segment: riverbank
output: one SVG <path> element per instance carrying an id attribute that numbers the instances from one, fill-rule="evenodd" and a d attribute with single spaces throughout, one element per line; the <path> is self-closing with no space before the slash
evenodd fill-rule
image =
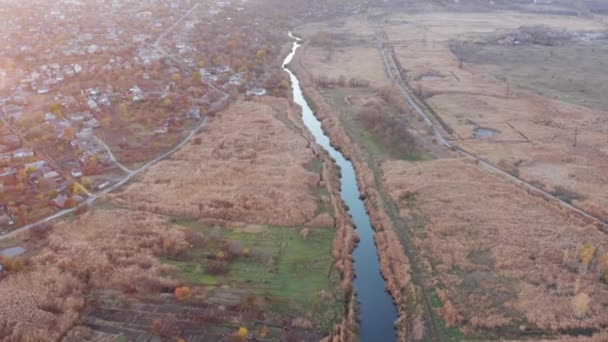
<path id="1" fill-rule="evenodd" d="M 333 145 L 351 161 L 356 171 L 357 179 L 367 211 L 370 217 L 375 233 L 374 239 L 376 244 L 380 261 L 382 275 L 386 280 L 386 286 L 398 307 L 399 317 L 397 324 L 397 329 L 400 340 L 405 341 L 410 334 L 421 335 L 424 329 L 424 317 L 415 313 L 408 312 L 408 305 L 418 292 L 412 285 L 410 275 L 409 262 L 400 243 L 393 223 L 386 209 L 382 196 L 378 190 L 376 180 L 373 172 L 370 168 L 363 153 L 357 145 L 352 143 L 332 108 L 326 104 L 322 96 L 316 90 L 310 75 L 301 65 L 300 55 L 296 55 L 291 67 L 298 76 L 304 93 L 308 102 L 312 105 L 316 115 L 321 121 L 323 129 L 329 136 Z"/>
<path id="2" fill-rule="evenodd" d="M 210 119 L 207 127 L 171 158 L 153 166 L 119 192 L 104 196 L 89 212 L 59 222 L 18 242 L 28 249 L 28 254 L 11 261 L 0 283 L 0 322 L 8 319 L 7 329 L 0 328 L 1 336 L 10 336 L 9 340 L 56 340 L 68 335 L 82 341 L 97 338 L 183 338 L 190 341 L 216 340 L 245 331 L 252 338 L 280 339 L 285 337 L 308 341 L 337 336 L 336 341 L 351 341 L 356 335 L 356 315 L 345 316 L 343 312 L 355 312 L 350 285 L 352 278 L 352 251 L 357 236 L 347 223 L 333 225 L 347 220 L 337 194 L 338 174 L 329 161 L 321 163 L 323 156 L 302 127 L 298 111 L 287 99 L 265 97 L 235 103 Z M 43 288 L 50 281 L 57 286 Z"/>
<path id="3" fill-rule="evenodd" d="M 414 74 L 409 73 L 439 60 L 413 58 L 445 47 L 446 41 L 435 41 L 421 40 L 422 32 L 387 41 L 381 46 L 383 27 L 390 27 L 389 36 L 421 28 L 425 20 L 416 26 L 399 19 L 408 14 L 392 13 L 376 17 L 348 16 L 302 26 L 300 33 L 309 41 L 296 62 L 306 95 L 323 119 L 323 125 L 342 152 L 352 158 L 357 168 L 368 168 L 359 181 L 374 187 L 369 200 L 380 205 L 368 205 L 368 211 L 381 210 L 390 218 L 393 230 L 407 259 L 408 283 L 412 291 L 403 296 L 404 309 L 399 328 L 403 339 L 459 341 L 466 339 L 559 339 L 571 341 L 602 340 L 605 336 L 605 280 L 603 264 L 607 249 L 605 236 L 593 225 L 564 208 L 536 197 L 511 183 L 513 178 L 506 174 L 488 171 L 483 162 L 476 162 L 444 148 L 437 137 L 429 144 L 424 139 L 433 138 L 432 130 L 418 134 L 420 117 L 408 104 L 392 111 L 386 104 L 399 104 L 392 96 L 391 89 L 383 86 L 384 81 L 373 71 L 382 67 L 381 53 L 357 55 L 362 49 L 400 47 L 402 52 L 407 50 L 407 78 L 414 80 L 413 92 L 418 96 L 435 98 L 426 85 L 452 87 L 451 92 L 457 92 L 460 86 L 452 83 L 468 81 L 462 74 L 483 77 L 469 67 L 459 68 L 456 62 L 449 60 L 454 80 L 447 73 L 430 70 Z M 457 111 L 453 121 L 467 126 L 466 113 L 480 109 L 474 103 Z M 506 144 L 494 137 L 463 140 L 451 143 Z M 430 152 L 430 157 L 412 150 L 394 148 L 396 144 L 421 148 Z M 522 90 L 516 89 L 504 101 L 515 102 Z M 450 19 L 450 13 L 424 15 Z M 420 318 L 422 329 L 416 331 L 416 316 Z M 406 43 L 414 43 L 419 49 L 404 48 Z M 518 117 L 532 114 L 521 110 Z M 568 191 L 561 189 L 560 195 L 569 195 Z M 386 67 L 396 73 L 394 64 Z M 383 139 L 395 133 L 396 139 Z M 361 64 L 361 69 L 351 68 Z"/>

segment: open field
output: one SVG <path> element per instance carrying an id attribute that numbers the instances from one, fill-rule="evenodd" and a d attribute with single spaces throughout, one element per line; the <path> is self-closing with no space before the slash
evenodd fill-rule
<path id="1" fill-rule="evenodd" d="M 397 205 L 419 255 L 428 287 L 433 289 L 435 311 L 449 326 L 460 328 L 465 334 L 487 338 L 507 337 L 515 339 L 557 335 L 590 335 L 603 332 L 608 326 L 608 317 L 605 313 L 608 288 L 601 278 L 605 277 L 600 269 L 593 267 L 597 263 L 601 264 L 608 247 L 606 236 L 596 228 L 571 217 L 567 213 L 496 176 L 487 174 L 474 164 L 455 159 L 443 159 L 419 163 L 400 161 L 388 162 L 383 165 L 384 181 L 392 199 Z M 584 249 L 592 250 L 591 256 L 586 256 Z"/>
<path id="2" fill-rule="evenodd" d="M 497 78 L 504 79 L 513 87 L 520 87 L 545 96 L 563 101 L 604 111 L 608 111 L 608 100 L 604 95 L 608 90 L 604 76 L 608 71 L 608 62 L 604 60 L 608 50 L 605 40 L 595 42 L 585 43 L 570 42 L 563 46 L 548 46 L 532 45 L 520 46 L 489 44 L 473 44 L 465 42 L 457 45 L 455 54 L 462 57 L 464 62 L 477 70 L 493 75 Z"/>
<path id="3" fill-rule="evenodd" d="M 571 76 L 573 85 L 587 74 L 595 72 L 598 76 L 604 62 L 589 49 L 582 49 L 580 53 L 588 52 L 577 66 L 568 66 L 569 55 L 573 52 L 577 45 L 552 48 L 561 61 L 554 65 L 533 53 L 550 48 L 536 46 L 500 46 L 504 58 L 499 54 L 493 58 L 505 60 L 501 75 L 489 74 L 466 62 L 461 69 L 459 59 L 449 48 L 457 40 L 478 41 L 480 36 L 499 35 L 524 25 L 544 25 L 548 28 L 570 32 L 606 30 L 604 26 L 595 21 L 574 17 L 524 14 L 503 12 L 499 13 L 460 13 L 396 14 L 386 17 L 384 29 L 406 73 L 409 84 L 439 115 L 454 132 L 449 137 L 459 146 L 548 191 L 558 194 L 564 189 L 573 195 L 569 202 L 605 220 L 608 216 L 607 180 L 603 171 L 608 168 L 605 133 L 608 128 L 607 114 L 602 111 L 564 102 L 568 95 L 564 91 L 576 91 L 562 86 L 559 80 L 549 81 L 557 67 L 563 76 L 576 74 L 579 68 L 586 70 L 579 76 Z M 545 74 L 545 78 L 535 77 L 533 73 L 518 87 L 501 79 L 511 80 L 532 69 Z M 475 133 L 480 127 L 497 131 L 490 138 L 475 139 Z M 507 70 L 515 54 L 523 55 L 527 56 L 514 72 Z M 602 78 L 597 76 L 589 80 L 589 86 Z M 541 86 L 533 92 L 528 89 L 537 83 Z M 482 45 L 480 54 L 485 53 Z"/>
<path id="4" fill-rule="evenodd" d="M 479 37 L 505 34 L 524 25 L 541 24 L 567 32 L 605 30 L 602 24 L 584 18 L 511 12 L 405 13 L 397 12 L 366 17 L 354 16 L 305 25 L 295 31 L 308 41 L 298 58 L 299 76 L 311 80 L 303 83 L 305 91 L 334 142 L 353 159 L 359 173 L 360 187 L 370 189 L 366 201 L 378 233 L 392 230 L 395 235 L 389 245 L 378 239 L 388 285 L 400 309 L 399 338 L 403 340 L 531 339 L 604 340 L 608 324 L 604 259 L 608 250 L 608 240 L 598 227 L 585 222 L 572 213 L 530 193 L 471 162 L 452 158 L 457 155 L 436 144 L 433 136 L 410 107 L 387 100 L 382 91 L 391 81 L 386 76 L 380 54 L 356 54 L 363 48 L 377 47 L 376 28 L 388 51 L 393 47 L 415 95 L 435 110 L 450 130 L 443 133 L 452 143 L 549 192 L 604 219 L 608 218 L 608 182 L 603 171 L 608 169 L 606 112 L 578 105 L 604 100 L 595 89 L 579 96 L 575 102 L 567 98 L 568 86 L 552 84 L 550 70 L 562 70 L 560 77 L 571 76 L 573 84 L 603 65 L 599 49 L 583 48 L 584 61 L 568 69 L 573 59 L 556 62 L 559 56 L 572 56 L 581 44 L 558 46 L 550 53 L 547 47 L 529 46 L 476 49 Z M 473 58 L 500 59 L 501 54 L 508 55 L 513 63 L 487 70 L 471 64 Z M 335 57 L 318 46 L 319 33 L 336 39 L 335 49 L 341 53 Z M 469 43 L 462 69 L 452 49 L 459 39 Z M 370 108 L 375 123 L 392 122 L 391 128 L 403 124 L 406 130 L 377 131 L 381 124 L 364 125 Z M 355 87 L 339 84 L 340 75 L 371 80 L 367 86 Z M 396 246 L 404 250 L 398 261 L 384 259 L 383 247 L 392 252 Z M 556 65 L 542 65 L 547 55 L 555 54 Z M 531 54 L 528 64 L 516 64 L 524 59 L 523 50 Z M 418 153 L 399 153 L 404 144 Z M 603 76 L 599 72 L 590 79 L 600 84 Z M 530 91 L 534 81 L 545 88 Z M 398 132 L 394 139 L 387 139 L 391 132 Z M 577 130 L 577 146 L 571 146 Z M 351 28 L 348 36 L 342 27 Z M 371 70 L 383 70 L 372 76 Z M 363 67 L 351 69 L 353 63 Z M 327 74 L 331 80 L 320 79 Z"/>
<path id="5" fill-rule="evenodd" d="M 333 220 L 318 208 L 319 200 L 326 203 L 329 199 L 317 191 L 321 177 L 319 173 L 307 170 L 305 166 L 316 158 L 307 140 L 280 118 L 281 111 L 291 110 L 286 101 L 274 99 L 260 102 L 241 102 L 233 105 L 210 120 L 205 130 L 170 159 L 151 167 L 139 181 L 128 186 L 125 191 L 115 196 L 117 202 L 129 207 L 172 215 L 239 222 L 265 223 L 291 226 L 309 224 L 320 226 L 333 226 Z"/>
<path id="6" fill-rule="evenodd" d="M 65 339 L 69 341 L 151 339 L 201 341 L 252 338 L 262 341 L 279 340 L 318 341 L 342 324 L 349 301 L 347 289 L 351 279 L 342 274 L 351 267 L 349 259 L 354 239 L 352 233 L 336 230 L 335 217 L 346 220 L 329 193 L 338 191 L 322 180 L 332 173 L 300 127 L 286 99 L 269 98 L 247 102 L 238 102 L 210 119 L 208 128 L 167 161 L 160 162 L 122 190 L 104 197 L 89 211 L 66 219 L 45 230 L 34 229 L 19 240 L 3 242 L 2 248 L 21 244 L 29 250 L 24 256 L 1 259 L 5 270 L 0 285 L 0 339 L 9 341 Z"/>

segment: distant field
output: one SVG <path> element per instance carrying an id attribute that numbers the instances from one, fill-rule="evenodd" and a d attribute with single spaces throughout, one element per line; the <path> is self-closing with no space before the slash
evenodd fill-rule
<path id="1" fill-rule="evenodd" d="M 608 110 L 608 99 L 605 95 L 608 91 L 608 83 L 605 78 L 608 73 L 608 42 L 590 44 L 573 44 L 565 46 L 541 46 L 537 45 L 523 46 L 489 45 L 482 45 L 470 43 L 461 43 L 451 50 L 462 57 L 464 62 L 481 71 L 489 73 L 500 79 L 504 79 L 512 85 L 525 88 L 546 96 L 555 98 L 567 102 L 602 110 Z"/>

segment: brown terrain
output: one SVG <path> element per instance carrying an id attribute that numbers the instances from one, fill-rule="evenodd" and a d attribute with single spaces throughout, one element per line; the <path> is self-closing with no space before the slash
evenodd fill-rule
<path id="1" fill-rule="evenodd" d="M 284 99 L 270 98 L 237 103 L 209 118 L 208 127 L 170 159 L 157 164 L 120 192 L 108 195 L 89 211 L 4 244 L 20 244 L 31 251 L 22 256 L 2 261 L 9 272 L 0 283 L 0 337 L 3 341 L 86 340 L 112 340 L 122 335 L 133 338 L 167 337 L 176 338 L 182 336 L 192 341 L 237 337 L 247 334 L 274 339 L 280 336 L 302 340 L 318 340 L 331 330 L 333 340 L 350 340 L 355 325 L 350 288 L 353 274 L 351 252 L 356 240 L 356 234 L 339 199 L 337 173 L 303 128 L 297 111 Z M 259 277 L 258 272 L 279 262 L 278 277 L 287 277 L 287 289 L 306 285 L 308 280 L 284 273 L 293 271 L 284 267 L 282 253 L 293 253 L 293 268 L 303 262 L 312 262 L 313 279 L 325 280 L 327 285 L 313 283 L 311 289 L 324 286 L 320 293 L 311 293 L 306 286 L 294 296 L 311 296 L 344 310 L 345 298 L 349 308 L 338 316 L 324 307 L 312 306 L 310 312 L 284 314 L 276 310 L 273 297 L 256 297 L 255 279 L 250 290 L 240 277 Z M 273 240 L 291 233 L 293 226 L 298 230 L 293 234 L 305 244 L 321 243 L 328 246 L 326 253 L 311 245 L 291 251 L 287 241 Z M 220 247 L 216 255 L 208 256 L 201 284 L 198 273 L 191 271 L 206 250 L 214 253 Z M 229 274 L 216 276 L 206 272 L 218 272 L 224 264 L 230 267 Z M 240 271 L 240 263 L 250 266 L 252 274 Z M 280 291 L 283 301 L 290 300 L 291 292 Z M 321 261 L 334 269 L 316 269 Z M 272 326 L 277 314 L 282 323 Z M 236 238 L 245 239 L 246 250 Z M 320 236 L 330 236 L 326 245 Z M 226 280 L 230 285 L 212 285 Z M 306 271 L 299 274 L 310 277 Z"/>
<path id="2" fill-rule="evenodd" d="M 333 226 L 333 221 L 326 216 L 316 218 L 317 200 L 311 191 L 321 181 L 320 175 L 306 169 L 305 164 L 315 159 L 315 151 L 309 147 L 310 143 L 284 121 L 288 118 L 277 118 L 274 107 L 289 108 L 286 102 L 281 103 L 277 99 L 260 102 L 240 102 L 233 105 L 227 110 L 219 113 L 199 136 L 195 143 L 186 146 L 168 160 L 155 165 L 139 180 L 114 197 L 117 203 L 131 207 L 170 215 L 243 222 L 251 222 L 293 226 L 306 224 L 314 220 L 324 226 Z"/>
<path id="3" fill-rule="evenodd" d="M 604 309 L 607 304 L 608 288 L 600 279 L 603 275 L 602 266 L 594 267 L 593 254 L 606 255 L 608 244 L 605 234 L 595 226 L 586 223 L 555 206 L 496 176 L 486 173 L 473 163 L 457 159 L 442 159 L 423 163 L 392 161 L 383 165 L 384 181 L 392 199 L 398 205 L 400 215 L 411 231 L 422 268 L 442 305 L 438 312 L 448 326 L 460 326 L 465 333 L 474 334 L 483 331 L 520 330 L 522 334 L 544 334 L 575 333 L 585 330 L 592 334 L 603 331 L 608 325 L 608 317 Z M 593 248 L 589 260 L 585 260 L 585 248 Z"/>
<path id="4" fill-rule="evenodd" d="M 604 221 L 608 220 L 608 196 L 608 180 L 604 171 L 608 168 L 608 155 L 605 150 L 606 116 L 605 112 L 538 95 L 533 91 L 508 85 L 491 74 L 476 70 L 475 65 L 465 64 L 461 69 L 459 59 L 450 49 L 450 42 L 493 32 L 500 32 L 526 25 L 543 25 L 552 29 L 566 30 L 570 32 L 607 29 L 604 25 L 589 19 L 574 17 L 501 12 L 499 16 L 494 13 L 441 13 L 403 14 L 395 16 L 383 27 L 407 75 L 409 84 L 438 114 L 453 131 L 447 136 L 458 146 L 550 192 L 560 195 L 567 192 L 573 204 L 591 213 Z M 474 139 L 474 131 L 480 127 L 497 130 L 498 134 L 486 139 Z M 578 134 L 577 145 L 573 146 L 574 134 Z M 395 23 L 391 20 L 407 21 L 408 24 Z"/>
<path id="5" fill-rule="evenodd" d="M 321 74 L 315 74 L 315 68 L 307 69 L 311 66 L 321 62 L 314 48 L 309 56 L 309 46 L 305 45 L 296 57 L 290 67 L 297 73 L 299 80 L 308 102 L 315 108 L 315 114 L 322 122 L 323 128 L 330 138 L 335 147 L 339 149 L 352 162 L 357 174 L 357 178 L 375 233 L 375 240 L 381 264 L 381 271 L 386 280 L 388 289 L 398 306 L 400 321 L 397 326 L 400 328 L 399 335 L 405 338 L 408 322 L 414 322 L 412 329 L 420 331 L 422 322 L 416 313 L 412 313 L 412 317 L 409 316 L 407 294 L 416 291 L 410 282 L 408 260 L 403 251 L 395 232 L 393 224 L 385 209 L 381 195 L 377 188 L 373 171 L 368 164 L 364 152 L 358 144 L 354 144 L 336 115 L 335 109 L 328 105 L 321 90 L 315 85 L 315 81 Z M 365 69 L 358 69 L 355 73 L 347 76 L 367 80 L 366 76 L 376 75 L 380 84 L 388 81 L 375 72 Z M 382 70 L 381 62 L 376 55 L 374 70 Z M 310 27 L 306 26 L 298 30 L 306 37 Z M 339 55 L 350 54 L 350 48 L 344 48 Z M 334 59 L 330 62 L 332 66 L 340 65 L 339 60 Z M 370 56 L 360 56 L 364 59 Z M 340 70 L 337 75 L 342 75 Z"/>
<path id="6" fill-rule="evenodd" d="M 449 46 L 459 39 L 475 41 L 478 36 L 536 24 L 569 32 L 606 29 L 600 22 L 584 18 L 511 12 L 489 13 L 404 13 L 396 11 L 366 17 L 357 15 L 304 25 L 294 30 L 306 41 L 293 63 L 305 93 L 335 145 L 353 161 L 375 231 L 382 268 L 389 289 L 399 308 L 398 334 L 400 340 L 491 340 L 558 339 L 572 341 L 602 341 L 607 339 L 606 292 L 608 240 L 599 221 L 586 218 L 556 201 L 482 164 L 438 144 L 433 133 L 408 103 L 394 98 L 402 92 L 390 86 L 379 47 L 382 40 L 393 75 L 399 77 L 390 52 L 392 47 L 406 75 L 408 90 L 416 101 L 433 109 L 425 113 L 452 144 L 602 220 L 606 220 L 608 158 L 605 149 L 606 113 L 506 82 L 465 62 L 462 67 Z M 478 128 L 494 129 L 498 134 L 485 138 L 474 138 Z M 339 80 L 352 78 L 369 81 L 360 87 Z M 573 132 L 578 131 L 577 146 L 572 146 Z M 386 139 L 394 133 L 402 139 Z M 542 70 L 538 64 L 525 67 Z M 574 72 L 565 68 L 564 73 L 570 75 Z"/>

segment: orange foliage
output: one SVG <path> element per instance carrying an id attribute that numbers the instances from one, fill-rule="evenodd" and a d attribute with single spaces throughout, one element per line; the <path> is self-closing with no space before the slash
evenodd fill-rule
<path id="1" fill-rule="evenodd" d="M 179 287 L 175 289 L 175 296 L 178 301 L 185 301 L 190 299 L 192 294 L 192 292 L 190 288 L 188 287 Z"/>

